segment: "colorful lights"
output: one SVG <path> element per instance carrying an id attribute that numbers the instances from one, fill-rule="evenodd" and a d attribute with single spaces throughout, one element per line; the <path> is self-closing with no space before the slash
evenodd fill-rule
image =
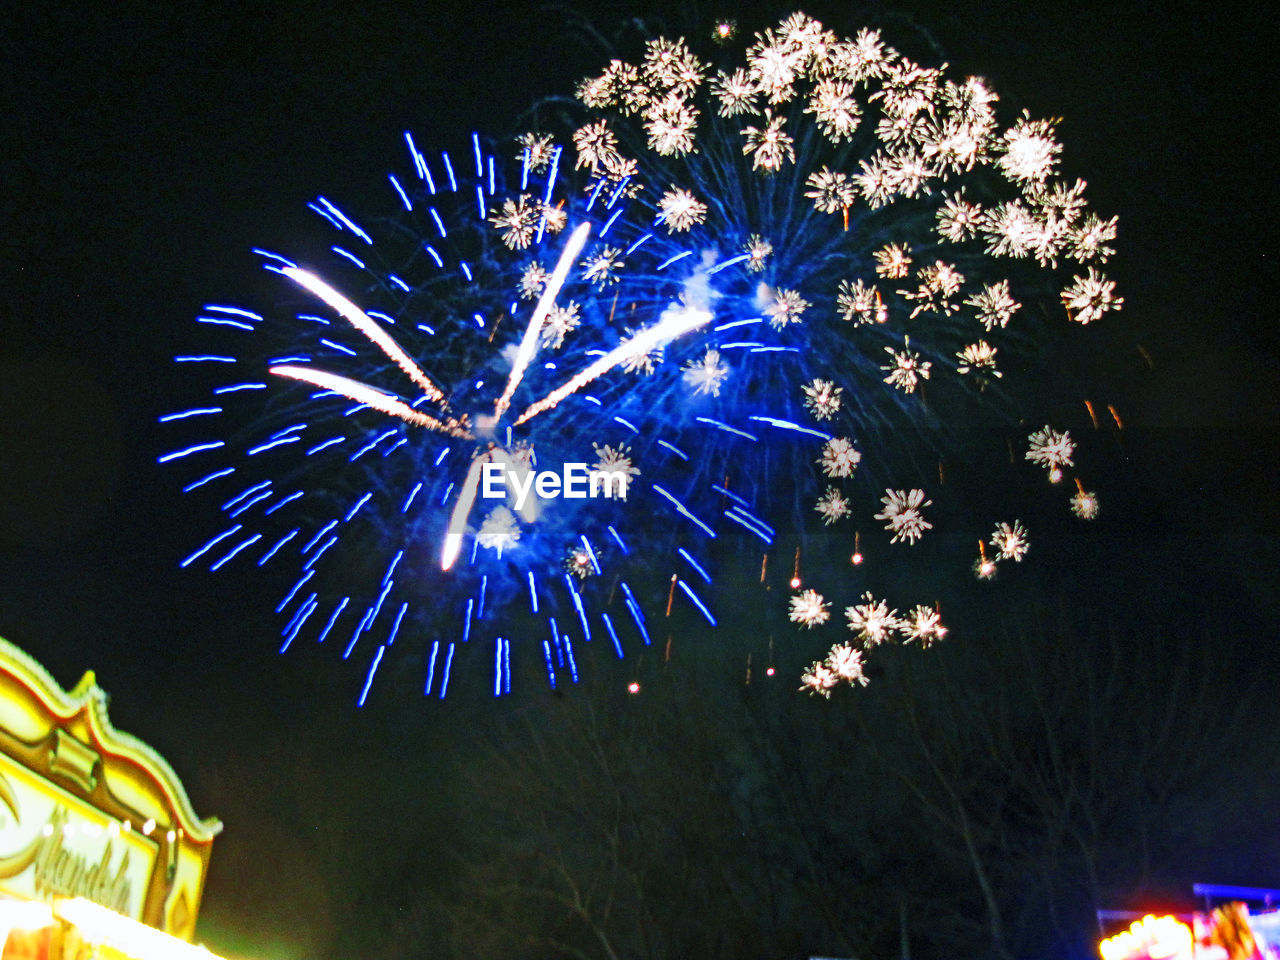
<path id="1" fill-rule="evenodd" d="M 1193 936 L 1191 928 L 1172 916 L 1145 915 L 1141 920 L 1134 921 L 1127 930 L 1099 942 L 1099 950 L 1102 960 L 1180 960 L 1190 960 L 1193 956 Z"/>
<path id="2" fill-rule="evenodd" d="M 110 947 L 138 960 L 216 960 L 215 955 L 202 947 L 195 946 L 154 928 L 147 926 L 83 898 L 56 901 L 53 908 L 54 915 L 65 922 L 72 924 L 85 942 Z"/>

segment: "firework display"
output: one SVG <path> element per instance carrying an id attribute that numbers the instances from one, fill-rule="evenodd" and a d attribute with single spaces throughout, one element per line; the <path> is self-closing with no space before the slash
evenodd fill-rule
<path id="1" fill-rule="evenodd" d="M 785 550 L 812 525 L 853 542 L 873 531 L 895 550 L 914 551 L 949 522 L 927 477 L 958 422 L 971 415 L 1016 426 L 1014 370 L 1044 324 L 1089 325 L 1123 304 L 1102 268 L 1117 226 L 1086 209 L 1083 181 L 1061 179 L 1054 124 L 1022 114 L 998 118 L 999 97 L 981 80 L 914 63 L 870 29 L 844 40 L 800 13 L 749 39 L 709 28 L 706 55 L 684 40 L 658 37 L 579 84 L 575 100 L 533 110 L 529 130 L 492 148 L 476 134 L 465 151 L 425 151 L 406 133 L 407 169 L 388 178 L 396 215 L 369 222 L 321 196 L 310 206 L 333 234 L 329 252 L 309 260 L 256 250 L 288 299 L 268 308 L 212 303 L 198 317 L 208 351 L 177 356 L 211 391 L 196 405 L 163 418 L 187 433 L 161 459 L 190 471 L 184 490 L 224 515 L 182 565 L 263 567 L 281 582 L 282 651 L 301 641 L 327 643 L 365 664 L 361 702 L 388 654 L 413 649 L 427 696 L 446 697 L 461 658 L 482 663 L 492 694 L 510 693 L 515 657 L 539 661 L 549 686 L 575 681 L 584 644 L 621 656 L 661 642 L 674 606 L 714 626 L 721 606 L 716 568 L 728 556 Z M 904 615 L 849 577 L 848 637 L 803 674 L 803 688 L 827 697 L 839 684 L 865 685 L 864 660 L 891 640 L 927 646 L 947 634 L 931 597 L 903 597 Z M 953 564 L 984 578 L 1029 554 L 1029 533 L 1014 508 L 982 520 Z M 1073 467 L 1074 439 L 1048 424 L 1023 436 L 1026 470 L 1044 469 L 1055 484 Z M 800 628 L 826 625 L 831 603 L 799 580 L 785 613 Z M 1077 478 L 1061 509 L 1086 521 L 1098 515 L 1098 498 Z"/>

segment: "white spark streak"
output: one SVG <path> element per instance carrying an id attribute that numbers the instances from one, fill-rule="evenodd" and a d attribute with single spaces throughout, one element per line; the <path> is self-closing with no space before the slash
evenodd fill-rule
<path id="1" fill-rule="evenodd" d="M 573 263 L 583 247 L 590 232 L 591 224 L 585 221 L 576 228 L 570 236 L 531 316 L 517 353 L 504 391 L 495 403 L 495 419 L 500 419 L 509 407 L 512 398 L 537 349 L 542 325 L 551 309 Z"/>
<path id="2" fill-rule="evenodd" d="M 382 328 L 359 307 L 315 275 L 307 271 L 292 267 L 285 267 L 281 272 L 287 277 L 322 300 L 383 351 L 432 401 L 443 402 L 445 398 L 441 390 Z"/>
<path id="3" fill-rule="evenodd" d="M 465 421 L 454 420 L 442 421 L 418 410 L 398 399 L 372 387 L 346 377 L 306 367 L 293 365 L 278 365 L 267 368 L 271 374 L 308 383 L 342 395 L 378 411 L 398 418 L 408 423 L 464 439 L 471 438 L 472 434 L 465 427 Z"/>
<path id="4" fill-rule="evenodd" d="M 707 323 L 712 317 L 711 312 L 687 306 L 667 314 L 663 320 L 641 331 L 581 371 L 560 387 L 534 403 L 515 420 L 513 425 L 519 426 L 538 414 L 554 407 L 563 399 L 631 357 L 645 353 L 661 343 L 672 340 Z"/>
<path id="5" fill-rule="evenodd" d="M 445 571 L 450 569 L 461 551 L 466 521 L 475 500 L 483 465 L 491 460 L 491 453 L 487 451 L 476 455 L 472 461 L 458 499 L 451 514 L 444 540 L 441 562 L 441 569 Z"/>

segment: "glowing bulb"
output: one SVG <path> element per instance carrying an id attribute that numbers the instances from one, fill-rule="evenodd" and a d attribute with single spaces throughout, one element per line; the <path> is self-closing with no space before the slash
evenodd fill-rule
<path id="1" fill-rule="evenodd" d="M 765 671 L 767 676 L 774 676 L 776 671 L 774 667 L 770 666 Z"/>

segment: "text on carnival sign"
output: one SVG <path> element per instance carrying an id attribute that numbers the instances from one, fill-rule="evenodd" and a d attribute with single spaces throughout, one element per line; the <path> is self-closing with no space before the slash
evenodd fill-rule
<path id="1" fill-rule="evenodd" d="M 129 824 L 123 824 L 0 753 L 0 890 L 16 896 L 47 901 L 55 897 L 83 897 L 137 920 L 141 916 L 148 880 L 158 854 L 158 843 Z"/>

